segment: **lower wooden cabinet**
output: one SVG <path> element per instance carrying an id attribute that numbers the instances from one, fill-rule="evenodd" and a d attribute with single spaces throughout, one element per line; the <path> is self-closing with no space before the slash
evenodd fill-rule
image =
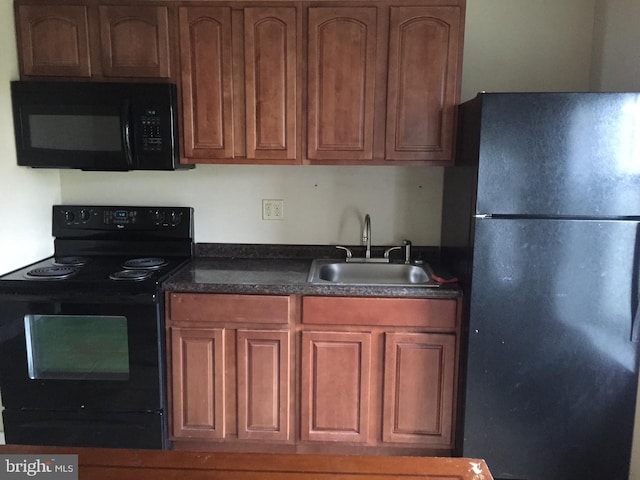
<path id="1" fill-rule="evenodd" d="M 225 379 L 224 328 L 196 328 L 171 326 L 172 372 L 172 393 L 173 435 L 178 438 L 199 438 L 206 439 L 223 438 L 225 434 Z"/>
<path id="2" fill-rule="evenodd" d="M 368 441 L 370 423 L 369 418 L 370 399 L 372 395 L 371 384 L 372 369 L 371 332 L 338 332 L 306 331 L 302 333 L 301 392 L 301 439 L 337 442 L 351 442 L 364 443 Z"/>
<path id="3" fill-rule="evenodd" d="M 176 448 L 195 448 L 207 450 L 408 455 L 449 455 L 453 454 L 459 348 L 460 299 L 427 299 L 241 295 L 170 293 L 167 297 L 171 415 L 172 435 Z"/>
<path id="4" fill-rule="evenodd" d="M 382 430 L 382 441 L 387 442 L 442 446 L 452 446 L 455 393 L 456 353 L 456 336 L 449 334 L 386 332 L 385 337 Z"/>
<path id="5" fill-rule="evenodd" d="M 170 368 L 171 431 L 173 440 L 257 440 L 288 441 L 291 437 L 291 334 L 288 326 L 292 314 L 290 297 L 186 294 L 171 293 L 168 297 L 168 328 Z"/>
<path id="6" fill-rule="evenodd" d="M 286 330 L 249 330 L 243 329 L 236 332 L 237 347 L 236 351 L 238 419 L 238 438 L 250 440 L 290 440 L 289 404 L 291 397 L 289 376 L 290 366 L 290 333 Z"/>

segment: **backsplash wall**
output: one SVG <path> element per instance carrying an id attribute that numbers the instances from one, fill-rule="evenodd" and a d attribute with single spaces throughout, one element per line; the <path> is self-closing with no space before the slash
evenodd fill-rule
<path id="1" fill-rule="evenodd" d="M 194 170 L 173 172 L 90 173 L 79 171 L 66 171 L 60 176 L 64 203 L 124 204 L 147 205 L 162 204 L 195 207 L 196 242 L 315 244 L 360 244 L 363 214 L 370 213 L 372 221 L 372 240 L 375 245 L 399 244 L 406 238 L 418 245 L 439 245 L 443 169 L 422 167 L 365 167 L 289 166 L 232 166 L 198 165 Z M 284 220 L 262 220 L 262 199 L 280 199 L 284 201 Z"/>

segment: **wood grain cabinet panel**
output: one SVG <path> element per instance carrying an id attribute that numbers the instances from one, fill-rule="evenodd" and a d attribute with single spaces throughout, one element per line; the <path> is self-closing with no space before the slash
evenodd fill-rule
<path id="1" fill-rule="evenodd" d="M 169 79 L 171 75 L 170 65 L 171 51 L 170 6 L 98 5 L 87 1 L 86 5 L 44 4 L 16 4 L 16 20 L 21 72 L 22 76 L 34 76 L 77 77 L 95 80 L 108 79 L 152 78 Z"/>
<path id="2" fill-rule="evenodd" d="M 48 5 L 16 5 L 16 23 L 19 54 L 22 75 L 35 76 L 90 77 L 92 72 L 89 50 L 89 35 L 88 10 L 86 6 L 80 5 Z"/>
<path id="3" fill-rule="evenodd" d="M 308 69 L 308 130 L 307 139 L 309 160 L 371 160 L 373 156 L 374 108 L 377 50 L 377 7 L 365 7 L 309 7 L 308 12 L 308 51 L 307 55 Z"/>
<path id="4" fill-rule="evenodd" d="M 170 78 L 170 63 L 168 7 L 162 6 L 128 6 L 100 5 L 99 10 L 103 76 L 108 77 L 166 78 Z"/>
<path id="5" fill-rule="evenodd" d="M 290 351 L 289 332 L 280 330 L 243 330 L 237 330 L 237 371 L 238 393 L 238 438 L 250 440 L 288 440 L 290 433 L 289 423 L 290 417 Z"/>
<path id="6" fill-rule="evenodd" d="M 169 298 L 169 311 L 171 320 L 183 322 L 230 323 L 287 324 L 294 308 L 292 299 L 288 296 L 219 294 L 181 293 L 170 293 Z"/>
<path id="7" fill-rule="evenodd" d="M 368 437 L 369 417 L 369 406 L 371 391 L 371 334 L 364 332 L 321 332 L 309 331 L 302 333 L 302 367 L 301 436 L 304 441 L 319 441 L 366 442 Z"/>
<path id="8" fill-rule="evenodd" d="M 452 162 L 455 110 L 459 95 L 461 42 L 461 11 L 459 7 L 408 6 L 404 7 L 391 6 L 390 17 L 386 145 L 386 159 L 414 161 L 418 160 Z"/>
<path id="9" fill-rule="evenodd" d="M 172 394 L 173 438 L 190 438 L 211 439 L 222 438 L 225 434 L 225 372 L 224 329 L 210 329 L 171 327 L 172 377 Z"/>
<path id="10" fill-rule="evenodd" d="M 179 27 L 182 87 L 184 152 L 186 157 L 219 159 L 224 158 L 232 158 L 234 154 L 233 120 L 233 107 L 231 13 L 231 7 L 180 7 L 179 12 Z"/>
<path id="11" fill-rule="evenodd" d="M 305 296 L 303 300 L 303 323 L 308 324 L 380 326 L 422 327 L 442 331 L 455 331 L 459 314 L 459 305 L 456 299 L 385 298 L 367 297 L 339 297 Z"/>
<path id="12" fill-rule="evenodd" d="M 446 447 L 452 447 L 455 368 L 455 352 L 456 344 L 455 335 L 419 333 L 406 333 L 390 332 L 385 335 L 385 345 L 383 435 L 383 442 L 410 443 Z"/>
<path id="13" fill-rule="evenodd" d="M 192 447 L 194 441 L 231 443 L 256 442 L 286 443 L 292 441 L 293 422 L 292 417 L 294 383 L 293 378 L 291 336 L 289 323 L 296 310 L 292 298 L 284 296 L 213 294 L 171 292 L 166 295 L 168 335 L 171 339 L 169 357 L 171 364 L 170 395 L 172 410 L 173 439 L 179 444 L 185 441 Z"/>
<path id="14" fill-rule="evenodd" d="M 265 159 L 296 159 L 297 149 L 297 19 L 296 7 L 266 8 L 244 8 L 244 39 L 246 122 L 246 158 Z"/>
<path id="15" fill-rule="evenodd" d="M 298 147 L 298 118 L 297 7 L 255 6 L 251 7 L 239 5 L 233 8 L 226 6 L 206 7 L 182 7 L 179 11 L 183 108 L 184 152 L 186 157 L 209 160 L 213 162 L 224 160 L 260 161 L 267 160 L 293 163 L 297 161 Z"/>

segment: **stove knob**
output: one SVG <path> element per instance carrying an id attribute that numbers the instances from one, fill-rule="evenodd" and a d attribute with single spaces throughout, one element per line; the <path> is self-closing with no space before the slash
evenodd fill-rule
<path id="1" fill-rule="evenodd" d="M 164 220 L 164 212 L 163 212 L 160 210 L 155 210 L 155 212 L 153 214 L 153 220 L 157 226 L 158 225 L 161 224 Z"/>
<path id="2" fill-rule="evenodd" d="M 91 217 L 91 215 L 90 211 L 82 209 L 80 212 L 80 215 L 82 222 L 86 222 L 85 223 L 89 221 Z"/>
<path id="3" fill-rule="evenodd" d="M 65 221 L 68 223 L 72 223 L 75 219 L 75 214 L 71 211 L 68 210 L 64 212 Z"/>
<path id="4" fill-rule="evenodd" d="M 181 215 L 178 213 L 174 211 L 172 211 L 170 217 L 170 221 L 172 226 L 175 226 L 179 224 L 181 220 Z"/>

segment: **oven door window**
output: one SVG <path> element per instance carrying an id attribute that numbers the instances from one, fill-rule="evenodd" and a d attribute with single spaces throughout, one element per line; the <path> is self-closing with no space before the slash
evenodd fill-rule
<path id="1" fill-rule="evenodd" d="M 29 376 L 33 379 L 113 380 L 129 380 L 129 354 L 126 316 L 64 315 L 26 315 L 24 318 Z"/>

